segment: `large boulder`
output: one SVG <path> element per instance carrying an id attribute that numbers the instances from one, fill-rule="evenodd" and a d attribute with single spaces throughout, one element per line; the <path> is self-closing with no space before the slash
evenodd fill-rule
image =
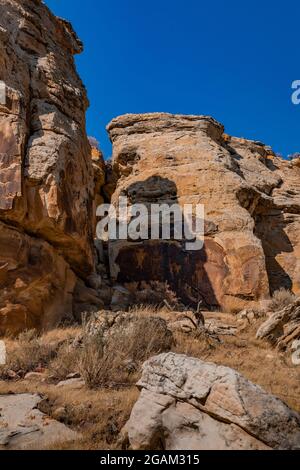
<path id="1" fill-rule="evenodd" d="M 160 113 L 138 115 L 124 115 L 113 120 L 107 127 L 113 146 L 113 172 L 117 186 L 112 196 L 112 202 L 117 205 L 119 196 L 126 196 L 130 205 L 141 202 L 148 206 L 152 203 L 180 204 L 202 203 L 205 207 L 205 242 L 202 250 L 186 251 L 185 244 L 175 240 L 139 240 L 135 242 L 124 240 L 110 242 L 110 260 L 112 277 L 119 283 L 141 282 L 154 280 L 167 283 L 185 303 L 197 305 L 200 300 L 206 307 L 220 307 L 237 311 L 267 296 L 280 287 L 292 288 L 299 291 L 299 249 L 300 169 L 276 157 L 270 148 L 257 142 L 225 136 L 223 126 L 210 117 L 177 115 Z"/>
<path id="2" fill-rule="evenodd" d="M 85 130 L 85 113 L 88 103 L 85 89 L 76 72 L 73 55 L 82 52 L 82 45 L 69 23 L 54 16 L 41 0 L 2 0 L 0 6 L 0 61 L 1 77 L 5 87 L 5 102 L 0 105 L 0 335 L 12 324 L 15 332 L 26 327 L 39 327 L 55 323 L 63 312 L 72 314 L 72 293 L 78 276 L 84 278 L 94 271 L 93 229 L 95 225 L 94 208 L 94 176 L 90 149 Z"/>
<path id="3" fill-rule="evenodd" d="M 133 408 L 130 418 L 122 432 L 123 446 L 129 445 L 134 450 L 164 449 L 169 450 L 197 450 L 214 449 L 218 450 L 285 449 L 300 449 L 300 416 L 280 400 L 249 381 L 233 369 L 182 355 L 171 353 L 165 353 L 149 359 L 144 365 L 142 377 L 137 385 L 141 390 L 140 396 Z"/>

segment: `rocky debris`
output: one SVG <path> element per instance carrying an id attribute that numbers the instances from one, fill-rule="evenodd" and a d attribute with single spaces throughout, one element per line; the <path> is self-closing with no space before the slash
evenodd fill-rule
<path id="1" fill-rule="evenodd" d="M 242 331 L 247 329 L 249 326 L 253 324 L 258 320 L 267 316 L 266 312 L 262 310 L 251 308 L 249 309 L 245 309 L 240 312 L 236 315 L 236 320 L 238 328 L 238 331 Z"/>
<path id="2" fill-rule="evenodd" d="M 52 412 L 52 418 L 58 421 L 62 422 L 67 420 L 67 416 L 68 416 L 66 407 L 62 406 L 57 408 Z"/>
<path id="3" fill-rule="evenodd" d="M 24 376 L 24 380 L 33 381 L 38 381 L 36 382 L 44 381 L 46 376 L 45 375 L 45 374 L 38 372 L 29 372 Z"/>
<path id="4" fill-rule="evenodd" d="M 198 330 L 204 327 L 204 319 L 202 314 L 192 311 L 184 311 L 180 312 L 172 311 L 167 317 L 167 323 L 169 328 L 173 331 L 181 331 L 185 333 L 190 333 Z"/>
<path id="5" fill-rule="evenodd" d="M 7 379 L 10 380 L 18 380 L 20 379 L 22 374 L 18 375 L 20 374 L 10 369 L 5 373 Z"/>
<path id="6" fill-rule="evenodd" d="M 218 339 L 218 336 L 229 335 L 235 335 L 239 326 L 235 323 L 235 318 L 233 315 L 217 312 L 207 312 L 205 311 L 201 312 L 189 310 L 178 311 L 170 311 L 168 312 L 164 312 L 163 317 L 167 322 L 168 327 L 172 332 L 180 331 L 187 334 L 193 334 L 195 337 L 202 334 L 213 338 Z"/>
<path id="7" fill-rule="evenodd" d="M 237 319 L 240 320 L 246 320 L 249 324 L 253 322 L 256 319 L 260 318 L 260 316 L 258 312 L 253 309 L 245 309 L 243 310 L 237 314 Z"/>
<path id="8" fill-rule="evenodd" d="M 64 387 L 64 388 L 81 389 L 84 387 L 85 387 L 85 381 L 80 378 L 69 378 L 69 379 L 62 381 L 61 381 L 55 386 L 59 388 Z"/>
<path id="9" fill-rule="evenodd" d="M 97 291 L 98 290 L 100 289 L 102 285 L 102 281 L 101 276 L 100 276 L 96 274 L 92 274 L 87 278 L 87 282 L 88 286 Z"/>
<path id="10" fill-rule="evenodd" d="M 119 285 L 115 285 L 113 288 L 113 293 L 111 301 L 111 309 L 116 312 L 122 310 L 127 310 L 129 307 L 131 303 L 131 298 L 132 296 L 130 291 L 124 287 Z"/>
<path id="11" fill-rule="evenodd" d="M 300 416 L 281 401 L 249 381 L 233 369 L 202 361 L 198 359 L 172 353 L 164 353 L 145 362 L 142 376 L 137 385 L 141 390 L 140 396 L 133 408 L 130 418 L 122 432 L 121 439 L 124 447 L 129 446 L 135 450 L 165 449 L 170 450 L 245 449 L 300 449 Z"/>
<path id="12" fill-rule="evenodd" d="M 68 22 L 54 16 L 42 1 L 1 0 L 0 8 L 0 58 L 1 80 L 5 83 L 6 103 L 0 106 L 0 314 L 0 335 L 7 333 L 16 334 L 23 329 L 42 328 L 56 324 L 63 317 L 72 318 L 73 294 L 77 275 L 84 279 L 94 272 L 95 266 L 93 239 L 95 226 L 94 195 L 103 181 L 103 165 L 99 156 L 96 162 L 87 138 L 85 128 L 85 114 L 88 104 L 85 89 L 76 71 L 73 55 L 82 52 L 82 45 Z"/>
<path id="13" fill-rule="evenodd" d="M 282 286 L 299 291 L 299 253 L 300 248 L 299 229 L 300 199 L 299 168 L 275 156 L 271 149 L 258 142 L 230 137 L 224 134 L 223 126 L 208 116 L 190 116 L 153 113 L 154 114 L 125 115 L 114 119 L 107 127 L 113 146 L 112 172 L 115 176 L 116 188 L 112 195 L 112 203 L 117 204 L 120 195 L 127 197 L 129 204 L 143 203 L 148 206 L 152 203 L 178 204 L 182 207 L 186 203 L 200 203 L 205 205 L 205 244 L 201 251 L 185 251 L 185 244 L 175 240 L 110 241 L 110 274 L 117 283 L 124 284 L 156 281 L 167 282 L 185 304 L 196 306 L 200 300 L 208 308 L 220 308 L 224 311 L 239 311 L 244 308 L 248 308 Z"/>
<path id="14" fill-rule="evenodd" d="M 285 350 L 290 347 L 293 341 L 300 338 L 300 299 L 298 298 L 295 302 L 274 313 L 269 313 L 268 318 L 259 328 L 256 335 L 258 339 L 266 339 L 281 350 Z"/>
<path id="15" fill-rule="evenodd" d="M 238 324 L 234 315 L 229 314 L 221 312 L 203 312 L 205 322 L 205 326 L 208 332 L 211 332 L 219 336 L 233 336 L 237 334 L 238 330 Z"/>
<path id="16" fill-rule="evenodd" d="M 72 430 L 41 412 L 37 407 L 42 402 L 42 398 L 36 394 L 19 394 L 15 395 L 0 395 L 0 449 L 15 450 L 42 450 L 56 443 L 61 442 L 73 441 L 80 438 L 80 434 Z"/>
<path id="17" fill-rule="evenodd" d="M 224 314 L 212 312 L 206 312 L 184 311 L 164 311 L 150 316 L 146 316 L 133 312 L 120 311 L 114 312 L 110 310 L 102 310 L 96 313 L 88 314 L 84 321 L 84 332 L 79 335 L 75 340 L 75 344 L 80 343 L 85 335 L 92 337 L 99 335 L 104 338 L 112 332 L 111 328 L 119 329 L 123 326 L 131 323 L 134 328 L 134 323 L 144 319 L 154 325 L 156 322 L 159 327 L 167 328 L 170 332 L 180 331 L 187 334 L 195 334 L 200 333 L 215 335 L 234 335 L 237 331 L 237 325 L 234 324 L 234 317 L 229 314 Z"/>

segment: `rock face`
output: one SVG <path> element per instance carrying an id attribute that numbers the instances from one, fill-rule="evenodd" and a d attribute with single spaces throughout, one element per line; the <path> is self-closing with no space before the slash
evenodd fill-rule
<path id="1" fill-rule="evenodd" d="M 38 394 L 21 394 L 19 395 L 10 395 L 0 396 L 0 406 L 1 410 L 0 425 L 0 449 L 11 450 L 41 450 L 51 446 L 59 442 L 64 442 L 73 441 L 80 438 L 81 436 L 64 425 L 48 417 L 36 408 L 42 399 Z"/>
<path id="2" fill-rule="evenodd" d="M 276 345 L 279 349 L 284 350 L 288 349 L 292 344 L 296 340 L 300 337 L 300 299 L 297 299 L 295 302 L 274 313 L 275 312 L 270 312 L 268 318 L 259 328 L 257 332 L 257 338 L 262 339 L 267 339 L 271 344 Z"/>
<path id="3" fill-rule="evenodd" d="M 85 113 L 88 103 L 84 87 L 76 72 L 73 55 L 81 52 L 82 46 L 69 23 L 55 17 L 40 0 L 2 0 L 0 6 L 0 78 L 5 84 L 5 103 L 0 106 L 0 334 L 10 331 L 14 333 L 26 327 L 43 327 L 72 312 L 72 293 L 78 276 L 84 278 L 94 271 L 93 228 L 95 223 L 93 212 L 94 176 L 91 158 L 91 150 L 85 131 Z"/>
<path id="4" fill-rule="evenodd" d="M 148 240 L 110 242 L 111 275 L 119 282 L 127 283 L 154 280 L 167 282 L 186 304 L 196 304 L 201 300 L 205 306 L 237 310 L 264 297 L 280 287 L 292 288 L 295 292 L 299 292 L 299 259 L 300 169 L 296 166 L 277 158 L 271 149 L 260 143 L 231 137 L 224 134 L 223 126 L 211 118 L 203 116 L 189 116 L 155 113 L 142 115 L 124 115 L 113 120 L 107 127 L 113 146 L 113 172 L 118 181 L 111 200 L 116 204 L 120 195 L 127 196 L 129 203 L 165 203 L 170 205 L 178 202 L 182 208 L 184 204 L 203 204 L 205 208 L 205 241 L 203 250 L 186 251 L 182 243 L 175 240 L 162 241 Z"/>
<path id="5" fill-rule="evenodd" d="M 129 444 L 133 450 L 163 449 L 170 450 L 210 450 L 295 449 L 300 449 L 300 416 L 287 407 L 284 403 L 249 381 L 232 369 L 174 353 L 165 353 L 150 359 L 144 364 L 142 377 L 138 384 L 141 389 L 141 394 L 132 411 L 131 416 L 122 433 L 124 447 Z"/>

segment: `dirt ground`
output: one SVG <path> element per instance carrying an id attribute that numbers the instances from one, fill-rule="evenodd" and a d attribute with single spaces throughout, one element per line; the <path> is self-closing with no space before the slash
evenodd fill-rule
<path id="1" fill-rule="evenodd" d="M 118 434 L 128 419 L 139 392 L 135 384 L 140 376 L 140 367 L 119 383 L 108 383 L 92 387 L 84 385 L 78 388 L 70 386 L 57 387 L 57 383 L 67 377 L 70 372 L 77 373 L 76 366 L 65 352 L 64 345 L 70 343 L 81 331 L 80 327 L 56 329 L 39 337 L 39 346 L 30 344 L 37 339 L 23 338 L 22 355 L 21 359 L 15 356 L 20 355 L 20 340 L 7 340 L 8 361 L 16 376 L 10 371 L 11 378 L 7 376 L 7 371 L 0 370 L 0 394 L 37 392 L 45 398 L 40 406 L 41 411 L 80 432 L 83 437 L 72 444 L 60 442 L 50 448 L 59 449 L 119 449 Z M 256 321 L 239 330 L 233 335 L 219 335 L 219 339 L 203 336 L 197 336 L 179 332 L 174 333 L 175 340 L 172 347 L 173 351 L 231 367 L 237 370 L 250 380 L 259 385 L 285 402 L 292 408 L 300 412 L 300 369 L 292 365 L 288 355 L 271 348 L 268 343 L 255 339 L 255 334 L 261 320 Z M 226 315 L 227 322 L 236 325 L 236 316 Z M 24 378 L 29 371 L 39 372 L 36 377 Z M 118 356 L 118 344 L 115 344 L 115 355 Z M 16 370 L 21 365 L 21 372 Z"/>

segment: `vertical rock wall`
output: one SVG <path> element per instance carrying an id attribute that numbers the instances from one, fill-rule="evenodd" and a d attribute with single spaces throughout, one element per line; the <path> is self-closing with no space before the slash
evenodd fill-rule
<path id="1" fill-rule="evenodd" d="M 15 332 L 25 327 L 42 327 L 72 312 L 72 293 L 78 276 L 84 279 L 94 271 L 93 222 L 94 178 L 90 149 L 85 130 L 85 114 L 88 103 L 85 89 L 75 69 L 73 55 L 82 52 L 82 46 L 70 24 L 54 16 L 42 2 L 37 0 L 0 0 L 0 80 L 5 83 L 5 104 L 0 104 L 0 334 L 7 330 Z"/>

